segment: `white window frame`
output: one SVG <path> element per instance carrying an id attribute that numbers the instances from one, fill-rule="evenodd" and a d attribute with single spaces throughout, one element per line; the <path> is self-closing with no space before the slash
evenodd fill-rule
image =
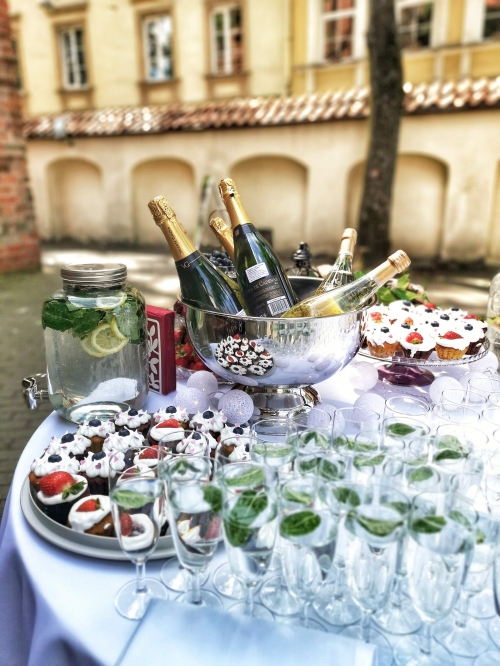
<path id="1" fill-rule="evenodd" d="M 152 83 L 160 83 L 163 81 L 171 81 L 174 77 L 174 57 L 173 34 L 173 25 L 172 16 L 166 12 L 162 14 L 151 14 L 142 18 L 142 39 L 144 58 L 144 73 L 146 80 Z M 148 26 L 152 23 L 156 24 L 156 29 L 161 21 L 168 20 L 168 35 L 170 50 L 170 76 L 165 76 L 165 65 L 169 59 L 162 53 L 163 45 L 157 33 L 156 37 L 156 59 L 158 70 L 161 76 L 151 76 L 151 61 L 149 47 L 149 37 Z"/>
<path id="2" fill-rule="evenodd" d="M 73 27 L 63 28 L 59 30 L 59 38 L 63 84 L 64 89 L 69 90 L 74 90 L 87 89 L 89 85 L 89 76 L 86 53 L 85 52 L 85 34 L 83 26 L 75 26 Z M 78 48 L 76 36 L 77 31 L 80 31 L 82 36 L 81 45 L 83 56 L 83 69 L 78 61 Z M 65 41 L 65 36 L 69 36 L 69 53 L 67 53 Z M 69 67 L 70 65 L 74 75 L 74 81 L 70 82 L 70 72 Z M 85 71 L 85 81 L 83 81 L 82 72 Z"/>
<path id="3" fill-rule="evenodd" d="M 230 15 L 232 10 L 239 9 L 241 20 L 241 37 L 242 47 L 244 50 L 243 17 L 243 9 L 241 4 L 235 3 L 225 5 L 223 4 L 213 8 L 210 14 L 210 27 L 211 67 L 211 73 L 214 75 L 239 75 L 243 70 L 233 70 L 232 62 L 231 43 L 231 36 Z M 224 72 L 219 72 L 217 66 L 217 33 L 215 23 L 215 16 L 218 14 L 224 14 L 224 27 L 223 31 L 224 43 Z"/>
<path id="4" fill-rule="evenodd" d="M 322 1 L 320 0 L 319 12 L 320 48 L 319 60 L 325 64 L 331 64 L 343 62 L 347 62 L 353 59 L 362 57 L 362 49 L 360 46 L 362 41 L 363 31 L 360 14 L 361 6 L 366 5 L 367 0 L 354 0 L 354 6 L 351 8 L 329 12 L 322 12 Z M 329 21 L 352 17 L 353 23 L 351 42 L 351 55 L 341 58 L 335 60 L 327 59 L 325 55 L 326 39 L 326 25 Z M 361 26 L 361 36 L 359 29 Z"/>
<path id="5" fill-rule="evenodd" d="M 438 25 L 437 16 L 438 4 L 437 0 L 398 0 L 396 7 L 396 17 L 398 26 L 400 25 L 401 19 L 402 9 L 421 6 L 429 4 L 433 4 L 431 21 L 430 42 L 428 46 L 422 46 L 418 51 L 437 46 Z"/>
<path id="6" fill-rule="evenodd" d="M 499 40 L 495 38 L 487 37 L 484 36 L 484 30 L 486 19 L 486 1 L 484 0 L 482 2 L 482 16 L 480 37 L 480 41 L 498 43 Z M 497 11 L 500 11 L 500 7 L 499 10 Z"/>

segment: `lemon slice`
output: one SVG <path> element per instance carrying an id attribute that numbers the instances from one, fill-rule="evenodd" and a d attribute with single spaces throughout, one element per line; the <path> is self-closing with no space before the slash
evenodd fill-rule
<path id="1" fill-rule="evenodd" d="M 118 352 L 128 343 L 128 338 L 120 339 L 114 334 L 110 324 L 106 323 L 102 323 L 95 328 L 90 334 L 90 339 L 92 347 L 99 353 L 106 355 Z"/>
<path id="2" fill-rule="evenodd" d="M 101 353 L 97 351 L 92 345 L 90 339 L 90 334 L 80 340 L 80 344 L 86 353 L 94 357 L 100 358 L 105 356 L 108 354 Z"/>
<path id="3" fill-rule="evenodd" d="M 96 308 L 103 310 L 111 310 L 124 304 L 127 297 L 125 293 L 121 293 L 115 294 L 117 295 L 98 297 L 96 300 Z"/>
<path id="4" fill-rule="evenodd" d="M 115 317 L 114 316 L 111 322 L 111 328 L 114 335 L 120 340 L 128 340 L 127 336 L 123 335 L 119 329 L 118 324 L 118 323 Z"/>

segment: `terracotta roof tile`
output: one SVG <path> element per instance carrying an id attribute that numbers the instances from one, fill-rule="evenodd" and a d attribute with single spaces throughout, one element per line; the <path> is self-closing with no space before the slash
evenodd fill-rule
<path id="1" fill-rule="evenodd" d="M 262 97 L 204 102 L 200 104 L 178 103 L 162 106 L 125 107 L 109 108 L 92 111 L 76 111 L 30 118 L 23 123 L 26 138 L 57 138 L 87 136 L 109 136 L 165 133 L 171 131 L 201 131 L 214 128 L 222 128 L 306 124 L 345 119 L 363 119 L 370 114 L 370 90 L 366 87 L 341 91 L 291 97 Z M 405 83 L 404 113 L 414 114 L 462 111 L 478 108 L 500 108 L 500 77 L 492 79 L 464 79 L 458 82 L 439 82 L 417 84 Z"/>

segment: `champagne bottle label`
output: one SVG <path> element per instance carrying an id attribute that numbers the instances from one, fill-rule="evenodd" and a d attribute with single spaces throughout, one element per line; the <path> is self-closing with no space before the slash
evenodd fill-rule
<path id="1" fill-rule="evenodd" d="M 288 298 L 283 293 L 281 282 L 278 276 L 269 276 L 264 278 L 260 278 L 254 281 L 248 288 L 245 293 L 245 300 L 251 312 L 258 312 L 257 316 L 275 316 L 290 309 Z"/>
<path id="2" fill-rule="evenodd" d="M 259 263 L 245 270 L 247 276 L 248 282 L 251 283 L 261 278 L 266 277 L 270 274 L 265 263 Z"/>

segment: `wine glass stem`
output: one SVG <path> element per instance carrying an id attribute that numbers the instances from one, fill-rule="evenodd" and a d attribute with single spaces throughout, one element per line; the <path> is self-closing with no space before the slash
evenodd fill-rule
<path id="1" fill-rule="evenodd" d="M 371 618 L 369 613 L 363 612 L 361 623 L 361 633 L 362 639 L 365 643 L 369 643 Z"/>
<path id="2" fill-rule="evenodd" d="M 421 644 L 420 648 L 421 652 L 427 655 L 431 655 L 432 643 L 432 626 L 429 622 L 424 622 L 421 639 Z"/>
<path id="3" fill-rule="evenodd" d="M 254 612 L 254 590 L 253 586 L 247 586 L 245 589 L 245 614 L 252 616 Z"/>
<path id="4" fill-rule="evenodd" d="M 309 612 L 311 604 L 311 600 L 304 602 L 301 613 L 302 615 L 302 625 L 307 628 L 309 625 Z"/>
<path id="5" fill-rule="evenodd" d="M 145 575 L 145 561 L 140 562 L 136 562 L 136 592 L 141 593 L 145 592 L 146 588 Z"/>
<path id="6" fill-rule="evenodd" d="M 192 572 L 192 584 L 191 591 L 192 603 L 198 605 L 202 603 L 201 594 L 201 576 L 199 572 Z"/>
<path id="7" fill-rule="evenodd" d="M 336 572 L 334 584 L 333 594 L 333 598 L 337 601 L 342 601 L 344 596 L 343 591 L 343 581 L 344 561 L 340 560 L 335 562 Z"/>
<path id="8" fill-rule="evenodd" d="M 402 604 L 403 596 L 403 588 L 404 576 L 400 575 L 401 574 L 396 574 L 395 580 L 395 584 L 392 598 L 391 605 L 396 608 L 401 608 Z"/>
<path id="9" fill-rule="evenodd" d="M 463 629 L 466 625 L 468 616 L 469 604 L 471 595 L 465 593 L 461 593 L 459 601 L 457 605 L 457 618 L 455 623 L 457 627 Z"/>

